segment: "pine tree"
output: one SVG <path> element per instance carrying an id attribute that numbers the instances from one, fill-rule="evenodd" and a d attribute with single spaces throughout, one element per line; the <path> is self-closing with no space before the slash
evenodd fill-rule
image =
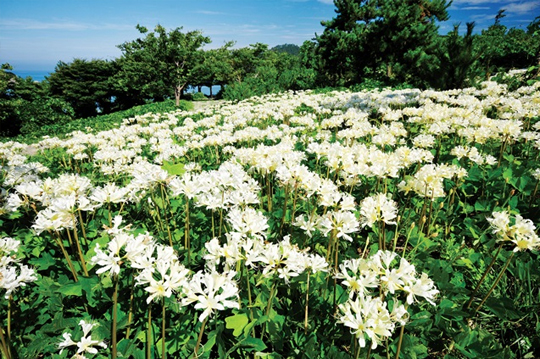
<path id="1" fill-rule="evenodd" d="M 323 68 L 331 82 L 347 84 L 359 82 L 366 75 L 397 81 L 406 81 L 418 84 L 426 81 L 437 67 L 438 63 L 436 52 L 439 41 L 437 21 L 443 21 L 448 19 L 447 9 L 451 2 L 444 0 L 334 0 L 337 16 L 330 20 L 321 23 L 325 28 L 323 34 L 317 37 L 319 55 L 323 63 Z"/>

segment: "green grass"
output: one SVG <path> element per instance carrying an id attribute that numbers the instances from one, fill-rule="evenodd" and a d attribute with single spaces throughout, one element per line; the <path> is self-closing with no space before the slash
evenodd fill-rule
<path id="1" fill-rule="evenodd" d="M 97 132 L 119 127 L 123 120 L 131 117 L 143 115 L 149 113 L 164 113 L 174 111 L 178 109 L 185 110 L 189 110 L 193 109 L 193 104 L 188 101 L 180 101 L 180 105 L 176 108 L 174 100 L 169 100 L 161 102 L 153 103 L 133 107 L 127 110 L 115 112 L 110 114 L 87 118 L 73 120 L 68 123 L 43 126 L 37 131 L 27 134 L 9 138 L 4 137 L 0 137 L 0 142 L 11 141 L 11 140 L 23 143 L 35 143 L 42 139 L 43 136 L 55 136 L 61 138 L 74 131 L 80 131 L 87 132 L 88 127 Z"/>

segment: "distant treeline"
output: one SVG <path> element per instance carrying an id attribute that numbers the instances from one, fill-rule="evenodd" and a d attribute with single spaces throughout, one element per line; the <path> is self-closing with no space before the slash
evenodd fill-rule
<path id="1" fill-rule="evenodd" d="M 286 44 L 270 48 L 267 44 L 258 43 L 242 48 L 234 48 L 233 41 L 217 49 L 203 49 L 211 40 L 199 31 L 184 32 L 181 27 L 169 31 L 159 24 L 153 31 L 137 24 L 141 38 L 118 45 L 123 54 L 115 60 L 76 59 L 68 63 L 59 61 L 53 73 L 41 82 L 16 76 L 9 64 L 2 64 L 0 75 L 0 136 L 8 137 L 31 132 L 44 125 L 115 112 L 143 104 L 173 99 L 178 103 L 188 87 L 221 86 L 221 91 L 213 96 L 235 101 L 272 92 L 332 87 L 412 86 L 422 88 L 450 89 L 470 86 L 495 74 L 518 68 L 538 68 L 540 60 L 540 15 L 524 29 L 508 28 L 501 24 L 504 9 L 494 16 L 494 23 L 479 34 L 473 34 L 474 23 L 467 23 L 462 35 L 457 23 L 448 35 L 439 36 L 437 22 L 448 20 L 448 2 L 444 0 L 417 0 L 404 2 L 397 0 L 335 0 L 336 17 L 323 23 L 324 32 L 301 46 Z"/>

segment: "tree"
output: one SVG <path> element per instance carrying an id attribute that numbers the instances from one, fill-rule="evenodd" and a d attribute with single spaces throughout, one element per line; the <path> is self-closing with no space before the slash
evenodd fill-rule
<path id="1" fill-rule="evenodd" d="M 474 39 L 473 30 L 475 25 L 474 21 L 466 24 L 467 30 L 464 36 L 459 36 L 459 30 L 460 24 L 455 24 L 453 30 L 446 36 L 444 40 L 440 57 L 441 64 L 437 87 L 445 89 L 455 89 L 464 87 L 476 73 L 476 66 L 474 66 L 478 58 L 473 45 Z"/>
<path id="2" fill-rule="evenodd" d="M 292 44 L 280 44 L 282 45 L 277 45 L 272 48 L 271 50 L 279 53 L 286 53 L 290 55 L 297 56 L 301 55 L 300 54 L 300 48 L 298 45 Z"/>
<path id="3" fill-rule="evenodd" d="M 325 29 L 322 35 L 316 37 L 318 45 L 318 53 L 323 65 L 323 70 L 333 84 L 346 84 L 357 83 L 366 75 L 377 76 L 396 81 L 409 81 L 418 84 L 426 81 L 437 67 L 438 61 L 436 54 L 439 41 L 437 21 L 443 21 L 448 19 L 447 9 L 451 2 L 443 0 L 334 0 L 337 16 L 331 20 L 322 22 Z"/>
<path id="4" fill-rule="evenodd" d="M 58 124 L 64 123 L 72 119 L 74 114 L 73 110 L 69 104 L 61 99 L 51 97 L 46 83 L 35 82 L 31 77 L 23 78 L 17 76 L 12 72 L 13 68 L 8 64 L 3 64 L 0 69 L 0 136 L 9 137 L 29 133 L 40 128 L 45 125 Z"/>
<path id="5" fill-rule="evenodd" d="M 231 57 L 231 48 L 234 44 L 234 42 L 228 42 L 219 48 L 204 51 L 203 61 L 197 65 L 193 72 L 195 75 L 191 85 L 200 87 L 203 86 L 208 86 L 210 89 L 210 96 L 213 96 L 212 90 L 212 86 L 219 85 L 223 88 L 225 84 L 231 81 L 231 75 L 233 71 Z"/>
<path id="6" fill-rule="evenodd" d="M 511 28 L 509 29 L 501 23 L 501 19 L 505 17 L 505 10 L 503 9 L 496 14 L 494 23 L 479 35 L 475 37 L 474 47 L 479 56 L 479 60 L 486 78 L 490 78 L 491 75 L 496 72 L 506 72 L 513 68 L 526 68 L 533 65 L 538 64 L 540 48 L 539 34 L 537 31 L 539 18 L 536 18 L 528 27 L 527 33 L 521 29 Z"/>
<path id="7" fill-rule="evenodd" d="M 154 101 L 162 100 L 174 96 L 177 107 L 184 89 L 188 84 L 193 83 L 196 75 L 194 71 L 197 65 L 203 61 L 203 56 L 202 46 L 210 42 L 209 38 L 202 35 L 201 31 L 182 32 L 182 26 L 168 32 L 163 26 L 157 25 L 152 33 L 146 28 L 137 24 L 137 30 L 146 36 L 117 46 L 123 53 L 119 60 L 120 70 L 116 78 L 116 85 L 125 92 L 139 93 L 141 97 L 137 100 Z"/>
<path id="8" fill-rule="evenodd" d="M 85 118 L 95 116 L 99 114 L 106 114 L 119 109 L 115 100 L 118 94 L 113 89 L 111 85 L 111 79 L 117 70 L 115 62 L 97 59 L 91 60 L 79 59 L 75 59 L 70 63 L 58 62 L 53 73 L 45 79 L 49 83 L 51 95 L 55 97 L 60 98 L 70 103 L 75 112 L 76 117 L 81 118 Z"/>

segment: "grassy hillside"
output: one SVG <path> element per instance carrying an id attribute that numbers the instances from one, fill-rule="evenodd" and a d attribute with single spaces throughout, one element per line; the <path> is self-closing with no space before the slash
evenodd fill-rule
<path id="1" fill-rule="evenodd" d="M 149 113 L 163 113 L 173 111 L 179 109 L 188 111 L 194 108 L 192 102 L 186 101 L 181 101 L 180 106 L 176 107 L 173 100 L 169 100 L 163 102 L 147 104 L 133 107 L 127 110 L 115 112 L 110 114 L 98 116 L 90 118 L 78 119 L 72 121 L 66 124 L 56 125 L 50 125 L 41 127 L 38 131 L 25 135 L 21 135 L 13 138 L 4 138 L 0 137 L 0 141 L 15 141 L 25 143 L 34 143 L 38 141 L 44 136 L 52 136 L 63 137 L 67 134 L 76 131 L 88 132 L 90 128 L 94 132 L 112 129 L 120 126 L 124 120 L 136 116 L 143 115 Z"/>

